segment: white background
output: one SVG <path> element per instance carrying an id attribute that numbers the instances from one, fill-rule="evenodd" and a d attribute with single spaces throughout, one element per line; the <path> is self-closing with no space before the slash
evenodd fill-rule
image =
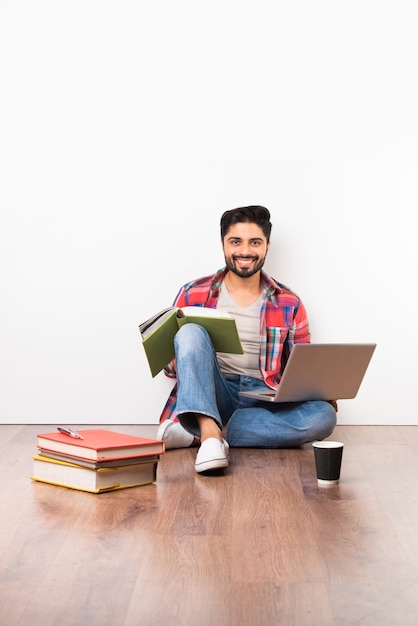
<path id="1" fill-rule="evenodd" d="M 415 1 L 310 1 L 288 2 L 170 1 L 0 0 L 0 421 L 4 423 L 156 423 L 171 385 L 162 374 L 152 380 L 139 337 L 138 324 L 157 310 L 169 305 L 185 281 L 214 272 L 224 264 L 219 238 L 219 217 L 224 210 L 247 204 L 264 204 L 271 210 L 274 227 L 266 271 L 298 292 L 308 309 L 313 341 L 376 341 L 378 346 L 357 399 L 340 402 L 339 424 L 416 424 L 417 284 L 416 220 L 418 164 L 417 22 Z"/>

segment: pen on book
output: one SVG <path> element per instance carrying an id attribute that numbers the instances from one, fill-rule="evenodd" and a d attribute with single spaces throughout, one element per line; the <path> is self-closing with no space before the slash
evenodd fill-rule
<path id="1" fill-rule="evenodd" d="M 83 438 L 80 434 L 73 430 L 69 428 L 59 427 L 57 427 L 57 430 L 63 434 L 64 434 L 77 439 L 83 439 Z"/>

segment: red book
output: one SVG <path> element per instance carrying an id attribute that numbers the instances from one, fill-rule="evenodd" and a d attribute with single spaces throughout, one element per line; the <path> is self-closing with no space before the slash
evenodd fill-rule
<path id="1" fill-rule="evenodd" d="M 160 454 L 165 452 L 165 445 L 163 441 L 102 429 L 76 430 L 83 439 L 77 439 L 56 431 L 37 435 L 38 439 L 38 447 L 54 452 L 97 461 L 108 459 L 121 459 L 129 457 Z"/>

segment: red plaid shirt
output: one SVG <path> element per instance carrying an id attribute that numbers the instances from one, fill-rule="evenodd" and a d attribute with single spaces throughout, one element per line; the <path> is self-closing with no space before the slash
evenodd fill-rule
<path id="1" fill-rule="evenodd" d="M 305 308 L 299 297 L 287 287 L 268 276 L 265 272 L 261 270 L 261 279 L 266 296 L 263 302 L 260 312 L 260 355 L 259 364 L 261 373 L 266 384 L 273 389 L 277 388 L 279 382 L 290 352 L 295 343 L 310 343 L 309 325 Z M 219 296 L 220 287 L 228 270 L 224 268 L 213 275 L 189 282 L 180 289 L 172 305 L 179 307 L 188 306 L 199 306 L 211 308 L 216 308 Z M 176 383 L 171 392 L 160 418 L 160 422 L 166 419 L 175 419 L 175 412 L 177 389 Z M 165 369 L 165 375 L 175 379 L 175 371 L 172 364 Z"/>

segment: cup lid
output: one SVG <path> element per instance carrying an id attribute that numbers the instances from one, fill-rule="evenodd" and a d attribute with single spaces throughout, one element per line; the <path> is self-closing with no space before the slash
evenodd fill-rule
<path id="1" fill-rule="evenodd" d="M 312 446 L 320 448 L 339 448 L 344 446 L 343 442 L 336 441 L 326 440 L 324 441 L 316 441 L 312 443 Z"/>

